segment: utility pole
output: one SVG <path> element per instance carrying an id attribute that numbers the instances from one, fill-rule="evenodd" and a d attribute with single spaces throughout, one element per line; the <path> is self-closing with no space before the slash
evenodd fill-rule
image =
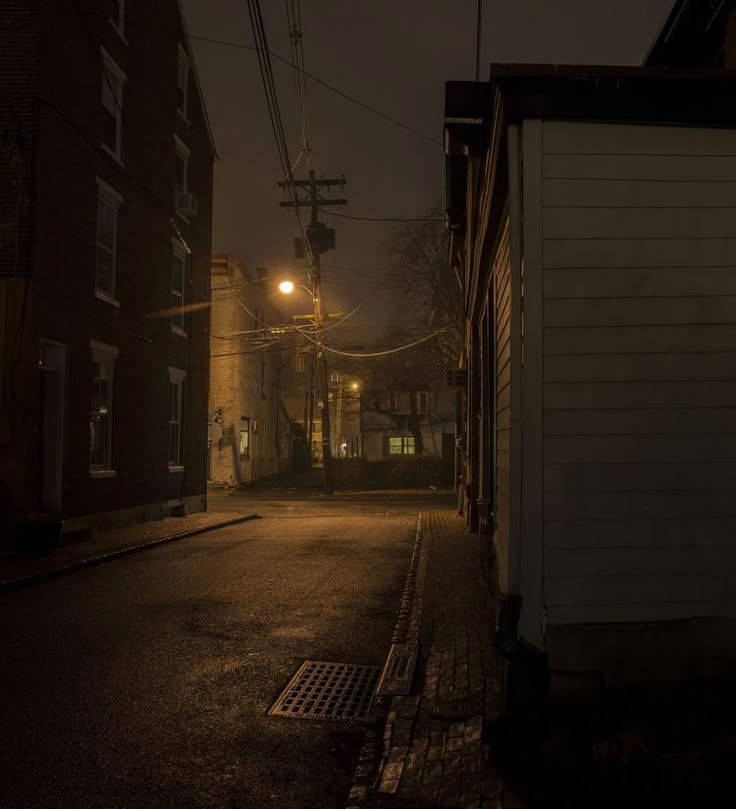
<path id="1" fill-rule="evenodd" d="M 280 203 L 281 207 L 290 207 L 294 208 L 309 207 L 311 211 L 310 222 L 306 229 L 306 240 L 300 237 L 295 239 L 295 252 L 297 259 L 309 256 L 312 273 L 312 292 L 316 330 L 316 340 L 317 366 L 320 390 L 323 402 L 322 415 L 322 432 L 324 483 L 325 493 L 330 494 L 334 491 L 333 485 L 329 403 L 328 375 L 324 344 L 324 317 L 320 255 L 335 247 L 335 231 L 319 221 L 318 212 L 321 206 L 348 204 L 346 199 L 327 199 L 321 196 L 320 190 L 324 188 L 328 190 L 333 186 L 338 186 L 342 190 L 345 185 L 345 179 L 316 179 L 314 169 L 309 169 L 309 179 L 279 182 L 279 186 L 294 191 L 291 200 Z M 300 197 L 298 190 L 305 190 L 309 196 Z"/>

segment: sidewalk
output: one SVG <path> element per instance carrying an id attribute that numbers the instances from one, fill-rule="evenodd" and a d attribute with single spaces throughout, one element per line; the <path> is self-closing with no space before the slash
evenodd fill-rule
<path id="1" fill-rule="evenodd" d="M 483 540 L 469 532 L 454 512 L 422 513 L 414 557 L 392 643 L 405 651 L 418 647 L 416 668 L 409 687 L 396 696 L 376 696 L 375 703 L 379 723 L 385 716 L 385 727 L 368 731 L 345 809 L 612 809 L 622 807 L 735 807 L 736 796 L 736 677 L 609 690 L 599 700 L 551 708 L 539 721 L 526 722 L 503 715 L 499 662 L 493 643 L 495 621 Z"/>
<path id="2" fill-rule="evenodd" d="M 500 779 L 490 763 L 482 735 L 485 722 L 498 718 L 501 712 L 501 700 L 498 661 L 492 644 L 495 624 L 486 559 L 479 536 L 470 534 L 454 512 L 422 513 L 415 585 L 410 607 L 400 617 L 393 643 L 410 645 L 419 640 L 419 653 L 411 690 L 407 696 L 377 697 L 378 708 L 389 708 L 382 738 L 369 738 L 362 755 L 346 809 L 377 809 L 387 807 L 509 809 L 524 806 Z"/>
<path id="3" fill-rule="evenodd" d="M 181 539 L 211 530 L 257 518 L 256 514 L 226 514 L 214 512 L 199 512 L 180 517 L 172 517 L 161 520 L 132 524 L 126 527 L 94 532 L 89 536 L 82 538 L 75 536 L 66 540 L 62 534 L 60 547 L 43 556 L 25 556 L 10 552 L 0 555 L 0 591 L 13 589 L 68 573 L 81 568 L 104 563 L 119 556 L 159 544 Z"/>

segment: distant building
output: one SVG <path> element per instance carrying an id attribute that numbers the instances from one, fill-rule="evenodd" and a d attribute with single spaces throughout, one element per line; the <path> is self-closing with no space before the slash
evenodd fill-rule
<path id="1" fill-rule="evenodd" d="M 260 267 L 254 278 L 235 256 L 214 256 L 212 264 L 212 294 L 209 462 L 208 478 L 213 483 L 233 485 L 247 484 L 287 472 L 291 467 L 291 449 L 292 423 L 282 401 L 284 367 L 291 354 L 292 336 L 285 326 L 282 315 L 269 299 L 268 271 Z"/>
<path id="2" fill-rule="evenodd" d="M 115 523 L 205 508 L 209 298 L 213 165 L 215 150 L 180 5 L 176 0 L 66 3 L 4 2 L 0 9 L 0 487 L 6 513 L 16 520 L 36 513 L 63 515 L 67 528 Z"/>
<path id="3" fill-rule="evenodd" d="M 366 460 L 375 461 L 394 456 L 422 454 L 446 459 L 449 463 L 454 456 L 454 423 L 455 415 L 454 394 L 447 390 L 443 379 L 442 383 L 434 383 L 421 390 L 366 390 L 361 396 L 360 428 L 362 455 Z"/>

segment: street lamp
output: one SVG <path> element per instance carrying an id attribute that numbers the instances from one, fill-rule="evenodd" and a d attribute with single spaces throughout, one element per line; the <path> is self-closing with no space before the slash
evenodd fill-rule
<path id="1" fill-rule="evenodd" d="M 333 485 L 330 426 L 328 380 L 323 334 L 324 317 L 320 297 L 307 287 L 301 284 L 296 284 L 289 280 L 284 280 L 279 283 L 278 290 L 284 294 L 292 294 L 297 285 L 309 294 L 313 302 L 315 326 L 315 345 L 317 356 L 317 364 L 318 376 L 323 403 L 322 414 L 322 452 L 324 476 L 324 490 L 326 494 L 333 494 Z"/>

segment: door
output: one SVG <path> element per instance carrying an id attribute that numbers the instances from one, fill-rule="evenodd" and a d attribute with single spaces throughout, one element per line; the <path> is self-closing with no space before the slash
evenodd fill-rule
<path id="1" fill-rule="evenodd" d="M 63 463 L 64 428 L 65 418 L 66 360 L 66 345 L 43 339 L 40 345 L 40 406 L 39 410 L 40 442 L 39 441 L 41 507 L 43 511 L 62 511 Z"/>

